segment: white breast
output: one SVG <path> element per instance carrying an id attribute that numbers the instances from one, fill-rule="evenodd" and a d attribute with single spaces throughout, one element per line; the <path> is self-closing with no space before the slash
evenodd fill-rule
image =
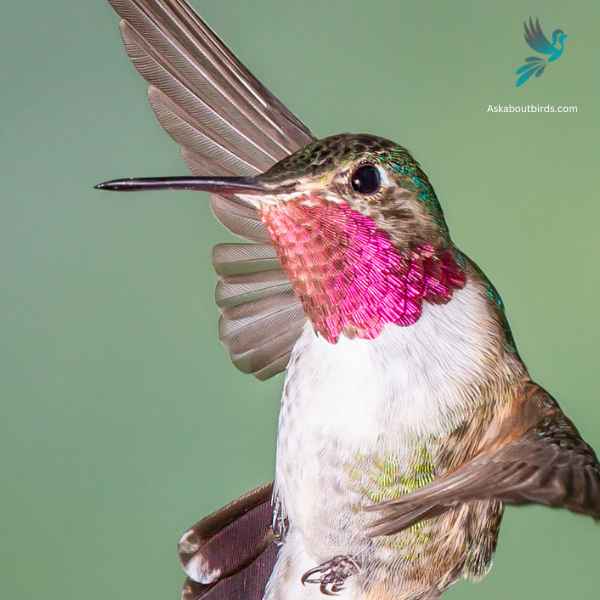
<path id="1" fill-rule="evenodd" d="M 294 348 L 286 379 L 280 417 L 277 456 L 276 485 L 280 502 L 292 526 L 309 529 L 326 518 L 325 496 L 330 504 L 329 513 L 334 520 L 339 512 L 345 491 L 333 489 L 338 480 L 334 470 L 357 453 L 392 452 L 400 462 L 414 437 L 441 434 L 457 425 L 466 402 L 464 388 L 485 377 L 485 356 L 495 344 L 494 329 L 485 296 L 470 282 L 464 289 L 456 291 L 452 300 L 446 305 L 424 305 L 423 314 L 417 323 L 407 328 L 388 324 L 376 340 L 340 338 L 337 344 L 331 344 L 316 335 L 309 323 Z"/>
<path id="2" fill-rule="evenodd" d="M 372 340 L 340 338 L 337 344 L 331 344 L 315 334 L 309 322 L 294 348 L 286 380 L 283 403 L 293 387 L 294 400 L 303 403 L 303 427 L 324 426 L 348 439 L 373 438 L 377 418 L 384 418 L 386 428 L 392 419 L 395 426 L 421 433 L 437 433 L 460 401 L 460 390 L 473 381 L 484 378 L 484 359 L 495 344 L 495 330 L 486 300 L 481 291 L 470 283 L 463 289 L 456 291 L 449 304 L 438 305 L 424 304 L 422 317 L 412 327 L 386 325 L 378 338 Z"/>

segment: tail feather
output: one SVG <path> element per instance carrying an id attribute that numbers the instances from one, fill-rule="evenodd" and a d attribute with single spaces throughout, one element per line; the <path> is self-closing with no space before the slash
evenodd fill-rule
<path id="1" fill-rule="evenodd" d="M 267 583 L 274 566 L 278 550 L 276 544 L 271 544 L 249 565 L 231 576 L 220 580 L 216 584 L 208 585 L 202 584 L 188 578 L 183 585 L 181 596 L 181 600 L 261 600 Z"/>
<path id="2" fill-rule="evenodd" d="M 272 508 L 271 504 L 272 484 L 268 484 L 252 491 L 201 520 L 184 533 L 179 542 L 178 548 L 179 558 L 185 572 L 191 580 L 203 586 L 202 593 L 206 593 L 208 588 L 221 584 L 249 569 L 274 543 L 275 538 L 272 528 Z M 200 592 L 199 586 L 193 586 L 196 594 Z M 251 568 L 252 573 L 258 566 Z M 263 565 L 264 560 L 257 565 Z"/>

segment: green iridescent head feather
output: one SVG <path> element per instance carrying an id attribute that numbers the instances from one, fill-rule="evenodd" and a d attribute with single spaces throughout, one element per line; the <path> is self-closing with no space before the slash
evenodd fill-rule
<path id="1" fill-rule="evenodd" d="M 448 230 L 440 204 L 428 178 L 410 152 L 404 147 L 390 140 L 367 134 L 351 134 L 347 133 L 327 137 L 313 142 L 275 165 L 261 177 L 264 181 L 274 183 L 280 186 L 293 185 L 298 181 L 317 180 L 326 188 L 328 184 L 339 193 L 353 208 L 377 218 L 379 223 L 396 234 L 404 229 L 407 246 L 412 242 L 410 232 L 414 232 L 419 242 L 430 241 L 447 245 L 450 240 Z M 394 190 L 368 198 L 353 197 L 351 191 L 342 187 L 357 166 L 364 163 L 378 165 L 394 183 Z M 407 197 L 406 192 L 417 202 L 413 203 Z M 386 226 L 386 216 L 393 221 Z M 418 234 L 426 229 L 422 236 Z"/>

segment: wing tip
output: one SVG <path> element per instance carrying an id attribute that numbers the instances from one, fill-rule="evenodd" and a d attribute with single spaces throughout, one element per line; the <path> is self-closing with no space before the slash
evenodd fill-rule
<path id="1" fill-rule="evenodd" d="M 154 104 L 152 103 L 157 103 L 164 100 L 165 95 L 154 85 L 150 84 L 147 89 L 147 96 L 149 101 L 154 109 Z"/>

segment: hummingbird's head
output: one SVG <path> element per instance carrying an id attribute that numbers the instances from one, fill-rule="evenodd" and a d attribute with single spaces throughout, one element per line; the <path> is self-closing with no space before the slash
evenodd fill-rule
<path id="1" fill-rule="evenodd" d="M 257 209 L 268 229 L 282 264 L 316 331 L 334 343 L 342 333 L 349 337 L 374 338 L 385 324 L 411 325 L 420 318 L 423 301 L 442 303 L 449 301 L 454 289 L 464 286 L 465 280 L 462 258 L 452 246 L 441 208 L 429 180 L 408 150 L 386 139 L 364 134 L 341 134 L 315 141 L 272 166 L 267 172 L 251 177 L 192 177 L 121 180 L 99 184 L 99 188 L 126 190 L 173 188 L 200 190 L 239 197 Z"/>
<path id="2" fill-rule="evenodd" d="M 256 205 L 268 223 L 276 214 L 292 212 L 300 207 L 336 208 L 361 215 L 390 236 L 395 246 L 402 252 L 416 245 L 426 243 L 438 248 L 447 246 L 449 242 L 448 232 L 441 208 L 429 180 L 416 161 L 405 148 L 383 138 L 365 134 L 340 134 L 317 140 L 279 162 L 257 178 L 266 192 L 257 198 Z"/>

